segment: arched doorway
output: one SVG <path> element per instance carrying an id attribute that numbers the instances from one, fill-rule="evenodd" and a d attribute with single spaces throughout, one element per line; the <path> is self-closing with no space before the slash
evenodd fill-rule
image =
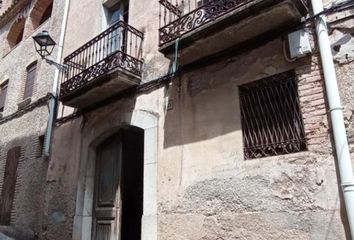
<path id="1" fill-rule="evenodd" d="M 143 210 L 144 150 L 144 131 L 136 127 L 127 127 L 120 130 L 109 137 L 100 144 L 96 149 L 95 189 L 94 194 L 92 239 L 103 240 L 141 240 L 141 229 Z"/>

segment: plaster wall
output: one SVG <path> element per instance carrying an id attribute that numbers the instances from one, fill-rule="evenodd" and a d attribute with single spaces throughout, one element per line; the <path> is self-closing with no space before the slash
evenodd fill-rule
<path id="1" fill-rule="evenodd" d="M 151 149 L 157 146 L 156 195 L 149 196 L 146 201 L 157 198 L 157 232 L 147 239 L 179 240 L 192 239 L 208 240 L 223 239 L 348 239 L 345 213 L 339 191 L 337 169 L 333 154 L 322 73 L 316 50 L 313 55 L 291 63 L 284 61 L 281 39 L 277 39 L 264 46 L 244 54 L 175 78 L 171 84 L 133 97 L 125 98 L 56 127 L 53 150 L 47 177 L 45 216 L 45 239 L 90 239 L 90 231 L 83 235 L 83 229 L 90 229 L 92 209 L 90 205 L 93 177 L 87 169 L 92 169 L 89 159 L 95 154 L 90 150 L 90 144 L 103 138 L 126 124 L 132 124 L 132 113 L 143 110 L 157 116 L 157 142 L 151 143 Z M 240 118 L 238 85 L 293 69 L 297 73 L 300 101 L 308 144 L 308 151 L 292 154 L 245 161 L 243 156 L 242 129 Z M 157 50 L 158 8 L 157 1 L 132 0 L 130 4 L 130 24 L 145 33 L 144 46 L 144 82 L 166 73 L 169 63 Z M 64 55 L 70 53 L 100 31 L 101 2 L 73 4 L 71 9 Z M 352 112 L 351 61 L 346 60 L 344 65 L 336 64 L 345 108 Z M 78 11 L 89 18 L 75 19 Z M 350 133 L 352 117 L 348 114 L 348 132 Z M 165 110 L 167 100 L 171 103 L 171 109 Z M 88 25 L 80 26 L 79 21 Z M 152 170 L 147 167 L 146 172 Z"/>
<path id="2" fill-rule="evenodd" d="M 104 30 L 102 26 L 102 19 L 103 9 L 101 1 L 91 1 L 79 0 L 70 1 L 70 6 L 68 18 L 67 23 L 67 28 L 64 45 L 63 56 L 64 57 L 68 55 L 80 47 L 100 33 Z"/>
<path id="3" fill-rule="evenodd" d="M 292 64 L 286 63 L 283 59 L 280 41 L 275 41 L 265 46 L 238 57 L 187 75 L 171 93 L 170 98 L 174 100 L 175 108 L 166 114 L 164 126 L 164 147 L 159 163 L 158 197 L 159 201 L 159 239 L 275 239 L 279 238 L 302 239 L 346 239 L 340 212 L 340 198 L 338 191 L 335 162 L 332 155 L 321 74 L 316 57 L 301 60 Z M 284 71 L 295 68 L 298 79 L 300 100 L 308 145 L 308 151 L 294 154 L 244 161 L 243 156 L 238 90 L 238 85 Z"/>
<path id="4" fill-rule="evenodd" d="M 59 207 L 68 220 L 63 223 L 67 230 L 71 224 L 75 202 L 86 197 L 73 194 L 81 188 L 85 188 L 85 181 L 79 177 L 86 167 L 82 164 L 88 156 L 83 154 L 90 139 L 100 135 L 101 125 L 112 125 L 112 133 L 126 113 L 142 110 L 156 113 L 159 117 L 157 129 L 158 135 L 157 171 L 158 239 L 275 239 L 279 238 L 302 239 L 345 239 L 345 218 L 341 211 L 341 202 L 338 190 L 335 161 L 332 152 L 321 71 L 316 56 L 305 58 L 290 64 L 283 59 L 281 40 L 275 40 L 262 47 L 220 63 L 188 73 L 179 78 L 175 78 L 171 85 L 131 98 L 125 98 L 63 125 L 57 128 L 51 165 L 48 175 L 53 177 L 53 194 L 48 194 L 49 198 L 58 198 L 59 195 L 69 200 L 70 206 L 56 202 L 48 207 L 48 217 Z M 286 71 L 294 69 L 298 78 L 300 99 L 308 142 L 308 151 L 299 153 L 245 161 L 243 157 L 242 132 L 240 121 L 238 86 L 265 77 Z M 165 106 L 167 99 L 171 102 L 172 109 L 166 111 Z M 60 156 L 63 145 L 68 146 L 66 155 Z M 72 196 L 63 196 L 68 188 Z M 61 239 L 53 233 L 50 239 Z M 92 221 L 89 217 L 86 224 Z M 110 116 L 116 116 L 114 121 Z"/>

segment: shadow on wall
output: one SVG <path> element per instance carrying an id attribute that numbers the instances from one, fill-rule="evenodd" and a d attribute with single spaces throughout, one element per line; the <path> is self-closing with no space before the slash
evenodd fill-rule
<path id="1" fill-rule="evenodd" d="M 282 41 L 279 39 L 268 43 L 265 45 L 248 52 L 223 61 L 213 65 L 209 65 L 195 71 L 192 71 L 175 80 L 166 93 L 171 101 L 171 109 L 166 113 L 165 130 L 165 137 L 164 148 L 206 140 L 241 130 L 240 104 L 239 99 L 238 86 L 252 81 L 294 69 L 299 66 L 311 65 L 311 58 L 303 58 L 291 63 L 287 62 L 284 58 Z"/>
<path id="2" fill-rule="evenodd" d="M 38 237 L 36 233 L 29 229 L 19 228 L 12 226 L 0 226 L 0 239 L 3 240 L 38 240 Z"/>
<path id="3" fill-rule="evenodd" d="M 4 205 L 0 206 L 0 214 L 4 214 L 2 220 L 4 225 L 0 225 L 0 239 L 32 240 L 37 239 L 37 234 L 41 229 L 42 211 L 44 203 L 44 198 L 46 179 L 46 174 L 48 165 L 46 160 L 42 157 L 42 138 L 37 135 L 32 135 L 21 138 L 18 138 L 10 140 L 2 144 L 0 164 L 3 166 L 1 174 L 2 179 L 0 181 L 3 184 L 7 184 L 7 187 L 1 186 L 1 194 L 0 198 L 6 198 L 11 202 L 1 201 Z M 18 161 L 18 165 L 9 164 L 8 160 L 15 160 L 10 155 L 11 149 L 19 148 Z"/>
<path id="4" fill-rule="evenodd" d="M 166 114 L 165 123 L 164 127 L 165 131 L 164 148 L 206 140 L 237 131 L 241 130 L 240 116 L 240 112 L 237 87 L 229 83 L 194 95 L 191 91 L 190 79 L 183 77 L 174 81 L 169 90 L 169 105 Z M 203 79 L 193 79 L 193 81 L 198 81 L 203 85 Z"/>

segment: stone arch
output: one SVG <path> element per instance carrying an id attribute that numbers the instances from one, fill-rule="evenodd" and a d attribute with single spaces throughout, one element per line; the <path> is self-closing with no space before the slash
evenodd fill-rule
<path id="1" fill-rule="evenodd" d="M 74 221 L 73 239 L 78 240 L 91 240 L 93 200 L 95 167 L 95 162 L 96 158 L 95 153 L 96 147 L 115 132 L 124 127 L 135 127 L 144 130 L 144 166 L 143 199 L 142 236 L 142 240 L 157 240 L 157 141 L 158 116 L 148 111 L 140 110 L 136 110 L 122 114 L 118 114 L 114 112 L 97 123 L 93 126 L 90 126 L 88 131 L 83 133 L 82 138 L 83 139 L 80 157 L 80 170 L 77 190 L 76 205 Z"/>
<path id="2" fill-rule="evenodd" d="M 31 33 L 48 19 L 50 18 L 52 14 L 53 4 L 53 0 L 37 0 L 34 4 L 34 5 L 29 16 L 31 26 L 28 28 L 31 28 L 29 32 Z"/>
<path id="3" fill-rule="evenodd" d="M 7 41 L 9 49 L 11 49 L 21 42 L 23 38 L 25 25 L 26 19 L 23 17 L 18 17 L 11 27 L 8 33 L 7 37 Z"/>

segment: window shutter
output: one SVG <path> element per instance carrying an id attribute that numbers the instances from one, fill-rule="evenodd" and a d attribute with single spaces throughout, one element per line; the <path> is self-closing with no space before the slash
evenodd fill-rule
<path id="1" fill-rule="evenodd" d="M 36 76 L 37 63 L 36 65 L 36 63 L 27 68 L 26 85 L 25 84 L 24 95 L 24 99 L 31 97 L 32 97 L 33 92 L 33 88 Z"/>
<path id="2" fill-rule="evenodd" d="M 0 112 L 2 112 L 4 108 L 5 105 L 5 101 L 7 93 L 7 88 L 8 86 L 6 82 L 4 85 L 0 87 Z"/>
<path id="3" fill-rule="evenodd" d="M 4 178 L 0 201 L 0 225 L 9 225 L 11 218 L 11 213 L 13 202 L 15 190 L 17 175 L 17 169 L 21 152 L 21 147 L 17 146 L 9 150 L 7 155 Z"/>

